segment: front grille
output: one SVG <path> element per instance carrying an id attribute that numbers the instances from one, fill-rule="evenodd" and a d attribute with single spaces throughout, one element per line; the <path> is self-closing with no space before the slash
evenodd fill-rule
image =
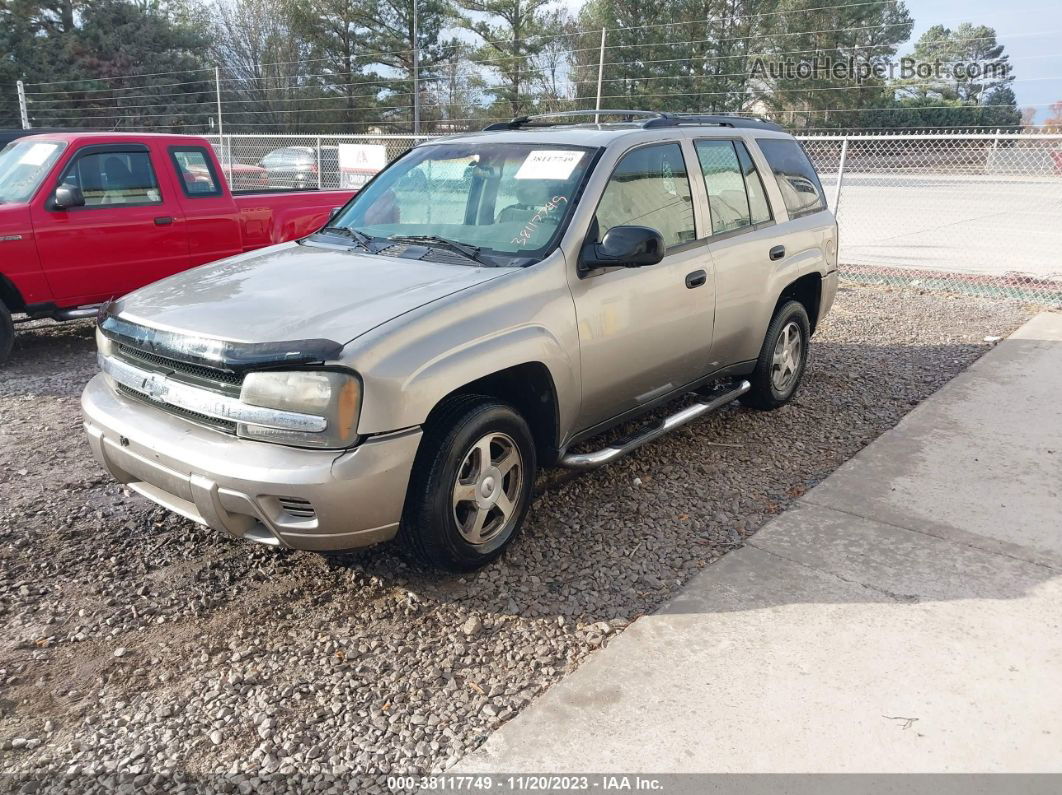
<path id="1" fill-rule="evenodd" d="M 154 401 L 145 395 L 122 384 L 114 384 L 119 393 L 143 403 L 157 408 L 195 423 L 217 430 L 232 434 L 236 434 L 236 423 L 231 421 L 217 418 L 179 407 Z"/>
<path id="2" fill-rule="evenodd" d="M 241 386 L 243 375 L 229 371 L 183 362 L 165 357 L 130 346 L 123 344 L 119 344 L 118 349 L 121 355 L 131 361 L 146 364 L 156 369 L 162 369 L 189 376 L 197 381 L 206 382 L 212 382 L 221 385 Z"/>

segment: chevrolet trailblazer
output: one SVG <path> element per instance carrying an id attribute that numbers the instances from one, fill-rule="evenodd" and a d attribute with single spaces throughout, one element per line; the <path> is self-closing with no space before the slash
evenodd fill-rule
<path id="1" fill-rule="evenodd" d="M 536 471 L 545 465 L 594 468 L 734 399 L 759 409 L 774 409 L 792 399 L 804 373 L 810 338 L 833 302 L 837 284 L 837 228 L 812 165 L 798 143 L 780 127 L 757 119 L 601 110 L 593 123 L 579 123 L 579 114 L 549 114 L 493 125 L 483 132 L 421 143 L 382 171 L 318 233 L 171 276 L 104 307 L 97 322 L 100 372 L 83 391 L 85 426 L 95 454 L 114 477 L 160 505 L 234 537 L 296 549 L 337 551 L 394 538 L 430 564 L 454 570 L 473 569 L 495 558 L 515 537 L 528 510 Z M 589 440 L 616 425 L 692 392 L 694 401 L 634 434 L 595 450 Z"/>

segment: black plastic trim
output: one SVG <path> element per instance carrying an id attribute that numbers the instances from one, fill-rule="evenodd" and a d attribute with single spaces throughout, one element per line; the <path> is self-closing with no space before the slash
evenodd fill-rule
<path id="1" fill-rule="evenodd" d="M 338 359 L 343 347 L 340 343 L 325 339 L 313 339 L 256 343 L 238 343 L 184 335 L 132 323 L 117 316 L 114 302 L 102 305 L 98 318 L 98 326 L 105 336 L 114 341 L 177 361 L 240 373 L 266 368 L 322 363 Z"/>

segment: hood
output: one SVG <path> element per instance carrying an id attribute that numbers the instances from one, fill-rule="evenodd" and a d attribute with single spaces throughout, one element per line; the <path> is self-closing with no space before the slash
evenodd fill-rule
<path id="1" fill-rule="evenodd" d="M 390 320 L 440 298 L 504 275 L 508 269 L 430 262 L 367 254 L 311 244 L 286 243 L 186 271 L 128 294 L 114 309 L 124 320 L 179 333 L 238 342 L 256 343 L 320 338 L 345 343 Z"/>

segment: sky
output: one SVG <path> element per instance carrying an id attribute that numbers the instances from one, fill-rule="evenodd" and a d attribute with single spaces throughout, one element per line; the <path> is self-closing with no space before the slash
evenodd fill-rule
<path id="1" fill-rule="evenodd" d="M 1036 106 L 1037 121 L 1043 121 L 1049 113 L 1048 104 L 1062 100 L 1062 0 L 964 0 L 960 3 L 950 0 L 904 0 L 915 22 L 911 42 L 900 48 L 900 56 L 909 53 L 915 40 L 927 29 L 937 23 L 953 28 L 964 22 L 987 25 L 995 29 L 1010 58 L 1016 80 L 1013 85 L 1019 107 Z M 584 0 L 559 0 L 573 12 L 577 12 Z"/>

